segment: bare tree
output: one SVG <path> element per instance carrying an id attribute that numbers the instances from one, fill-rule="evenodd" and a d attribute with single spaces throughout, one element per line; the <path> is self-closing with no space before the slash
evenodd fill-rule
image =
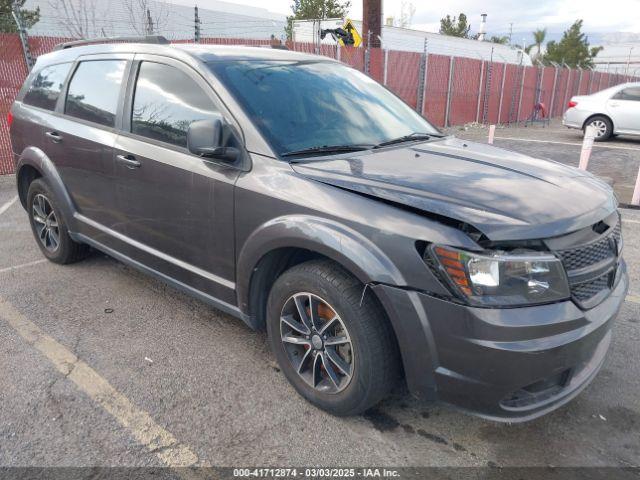
<path id="1" fill-rule="evenodd" d="M 96 36 L 98 31 L 97 24 L 97 10 L 98 0 L 49 0 L 49 6 L 55 11 L 60 14 L 57 18 L 60 27 L 72 38 L 86 38 Z"/>
<path id="2" fill-rule="evenodd" d="M 124 7 L 128 14 L 130 26 L 136 34 L 141 35 L 157 34 L 166 27 L 168 18 L 168 12 L 164 1 L 152 0 L 123 0 Z"/>
<path id="3" fill-rule="evenodd" d="M 407 28 L 411 26 L 412 21 L 416 11 L 416 7 L 412 2 L 403 0 L 401 4 L 401 11 L 400 15 L 399 26 L 403 28 Z"/>

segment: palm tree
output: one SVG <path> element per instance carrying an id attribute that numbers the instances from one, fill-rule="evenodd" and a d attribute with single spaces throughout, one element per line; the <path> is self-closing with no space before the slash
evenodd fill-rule
<path id="1" fill-rule="evenodd" d="M 533 32 L 534 42 L 534 43 L 537 47 L 537 57 L 539 58 L 541 55 L 541 47 L 544 42 L 546 38 L 547 31 L 546 27 L 542 29 L 538 29 Z"/>

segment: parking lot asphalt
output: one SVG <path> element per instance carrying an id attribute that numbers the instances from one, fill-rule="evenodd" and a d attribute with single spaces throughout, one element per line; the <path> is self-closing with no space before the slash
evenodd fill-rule
<path id="1" fill-rule="evenodd" d="M 538 158 L 548 159 L 578 167 L 583 138 L 581 131 L 563 127 L 559 119 L 553 119 L 547 127 L 540 124 L 530 125 L 526 127 L 522 124 L 509 126 L 497 126 L 493 145 L 512 150 Z M 595 142 L 587 170 L 604 179 L 613 187 L 621 203 L 630 203 L 640 163 L 640 137 L 620 136 L 604 142 Z M 488 126 L 469 125 L 460 127 L 451 127 L 445 130 L 461 138 L 487 143 Z"/>
<path id="2" fill-rule="evenodd" d="M 612 348 L 600 374 L 580 396 L 551 415 L 523 424 L 500 424 L 466 415 L 449 407 L 416 401 L 401 388 L 380 406 L 359 417 L 335 418 L 313 407 L 298 396 L 279 371 L 267 346 L 265 334 L 251 331 L 239 321 L 99 253 L 75 265 L 59 266 L 44 260 L 33 239 L 25 212 L 16 198 L 13 176 L 0 177 L 0 428 L 0 466 L 157 466 L 195 463 L 222 466 L 606 466 L 628 467 L 640 465 L 640 348 L 640 210 L 623 210 L 625 251 L 631 277 L 631 292 L 616 321 Z"/>

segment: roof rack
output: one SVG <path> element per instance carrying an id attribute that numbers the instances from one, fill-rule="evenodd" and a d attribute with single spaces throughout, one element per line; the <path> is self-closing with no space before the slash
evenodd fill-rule
<path id="1" fill-rule="evenodd" d="M 93 44 L 117 42 L 126 42 L 154 44 L 171 44 L 164 36 L 158 35 L 148 35 L 146 36 L 127 36 L 105 37 L 89 39 L 85 39 L 62 43 L 55 46 L 53 50 L 60 50 L 80 46 Z"/>

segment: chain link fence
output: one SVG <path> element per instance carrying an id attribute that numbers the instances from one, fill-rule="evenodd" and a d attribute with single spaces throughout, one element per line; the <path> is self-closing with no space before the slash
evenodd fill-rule
<path id="1" fill-rule="evenodd" d="M 636 79 L 620 73 L 609 73 L 559 67 L 533 67 L 460 57 L 428 54 L 428 44 L 423 54 L 374 48 L 367 49 L 298 42 L 285 42 L 286 47 L 295 51 L 317 54 L 336 59 L 365 73 L 386 86 L 408 104 L 435 125 L 442 127 L 471 123 L 502 124 L 522 122 L 532 118 L 536 104 L 544 104 L 544 117 L 556 117 L 562 114 L 569 99 L 575 95 L 592 93 L 611 86 Z M 0 33 L 0 175 L 14 172 L 14 164 L 8 129 L 7 114 L 29 70 L 28 57 L 36 58 L 53 50 L 56 45 L 73 39 L 59 36 L 29 35 L 25 31 L 26 45 L 21 41 L 19 33 Z M 210 45 L 234 45 L 267 46 L 281 41 L 273 38 L 246 38 L 246 32 L 240 37 L 214 36 L 205 28 L 201 28 L 193 38 L 169 38 L 174 43 L 193 43 L 197 37 L 199 43 Z"/>

